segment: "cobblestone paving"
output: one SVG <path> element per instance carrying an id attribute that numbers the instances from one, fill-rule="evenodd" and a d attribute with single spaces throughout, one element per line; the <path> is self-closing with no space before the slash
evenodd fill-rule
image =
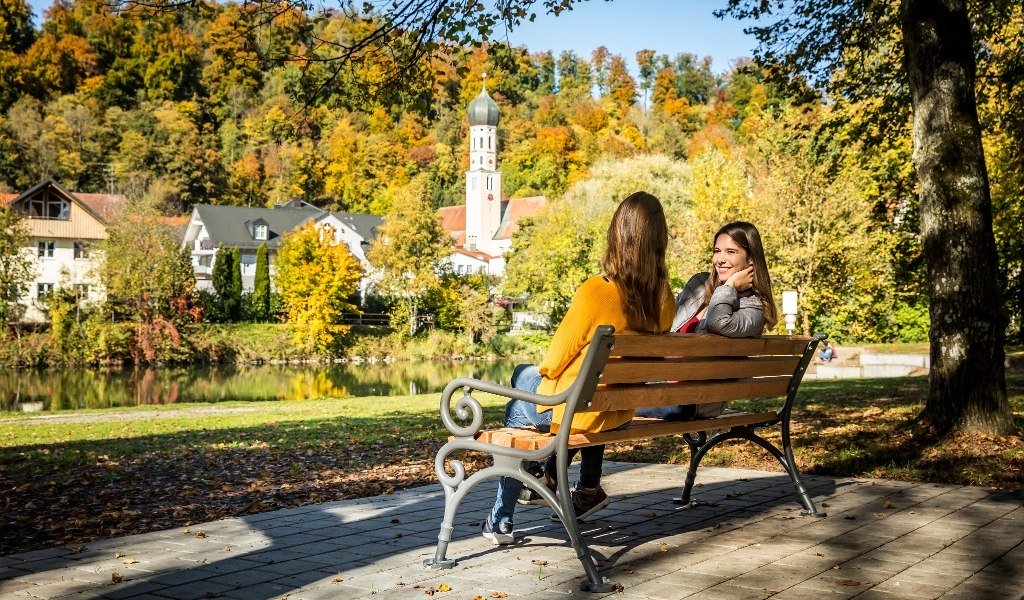
<path id="1" fill-rule="evenodd" d="M 685 474 L 684 466 L 606 463 L 605 486 L 614 501 L 582 528 L 605 577 L 623 586 L 612 598 L 633 599 L 893 599 L 1024 599 L 1024 493 L 999 493 L 984 488 L 809 476 L 804 480 L 826 518 L 802 516 L 791 483 L 783 473 L 702 467 L 695 495 L 705 504 L 689 509 L 671 503 Z M 495 547 L 479 535 L 479 523 L 493 501 L 494 482 L 485 482 L 469 496 L 460 509 L 449 557 L 459 560 L 455 568 L 440 572 L 418 566 L 433 553 L 444 500 L 440 486 L 428 486 L 385 496 L 308 506 L 141 535 L 0 557 L 0 598 L 292 599 L 413 598 L 455 599 L 601 597 L 577 591 L 584 572 L 558 523 L 550 521 L 548 509 L 519 507 L 516 546 Z"/>

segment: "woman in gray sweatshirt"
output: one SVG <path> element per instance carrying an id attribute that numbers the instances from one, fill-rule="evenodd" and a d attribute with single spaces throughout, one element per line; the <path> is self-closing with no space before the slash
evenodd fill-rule
<path id="1" fill-rule="evenodd" d="M 715 233 L 711 272 L 693 274 L 676 299 L 677 310 L 670 331 L 688 333 L 711 333 L 734 338 L 759 336 L 767 328 L 774 327 L 778 317 L 760 235 L 756 227 L 748 222 L 739 221 L 725 225 Z M 636 411 L 636 416 L 680 420 L 716 416 L 722 413 L 724 403 L 640 409 Z"/>

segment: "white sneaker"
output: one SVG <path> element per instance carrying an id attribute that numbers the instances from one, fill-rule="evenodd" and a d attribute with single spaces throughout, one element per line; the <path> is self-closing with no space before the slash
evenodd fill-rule
<path id="1" fill-rule="evenodd" d="M 489 515 L 482 523 L 481 528 L 481 532 L 483 537 L 490 540 L 496 545 L 509 545 L 514 544 L 513 525 L 509 522 L 505 522 L 498 524 L 496 528 L 491 522 Z"/>

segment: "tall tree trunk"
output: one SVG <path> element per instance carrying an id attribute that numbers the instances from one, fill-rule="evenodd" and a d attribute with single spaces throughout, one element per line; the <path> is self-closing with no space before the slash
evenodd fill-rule
<path id="1" fill-rule="evenodd" d="M 957 427 L 1003 435 L 1014 430 L 1006 394 L 1004 364 L 1005 314 L 1001 307 L 997 254 L 992 227 L 992 209 L 974 90 L 976 68 L 970 24 L 964 0 L 902 0 L 901 17 L 913 108 L 913 159 L 919 182 L 924 254 L 929 268 L 931 309 L 929 394 L 922 417 L 942 433 Z"/>

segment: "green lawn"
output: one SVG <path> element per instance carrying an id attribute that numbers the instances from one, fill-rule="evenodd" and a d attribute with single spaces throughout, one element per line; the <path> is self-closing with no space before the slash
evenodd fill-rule
<path id="1" fill-rule="evenodd" d="M 75 411 L 39 418 L 16 416 L 0 419 L 0 555 L 61 544 L 81 544 L 91 540 L 318 502 L 386 493 L 405 487 L 434 483 L 433 456 L 447 436 L 438 419 L 438 394 L 416 396 L 178 405 L 128 409 Z M 794 419 L 796 454 L 804 472 L 983 485 L 1014 489 L 1024 488 L 1024 444 L 1020 435 L 997 439 L 964 434 L 936 442 L 914 424 L 927 386 L 925 377 L 896 379 L 806 382 Z M 680 440 L 667 438 L 642 445 L 610 447 L 609 460 L 684 462 L 688 456 Z M 779 470 L 767 454 L 749 443 L 730 443 L 710 453 L 705 463 Z M 1018 422 L 1024 428 L 1024 374 L 1011 372 L 1008 382 Z M 502 415 L 502 400 L 481 395 L 487 421 L 495 425 Z M 471 469 L 481 464 L 471 457 L 466 464 Z"/>

